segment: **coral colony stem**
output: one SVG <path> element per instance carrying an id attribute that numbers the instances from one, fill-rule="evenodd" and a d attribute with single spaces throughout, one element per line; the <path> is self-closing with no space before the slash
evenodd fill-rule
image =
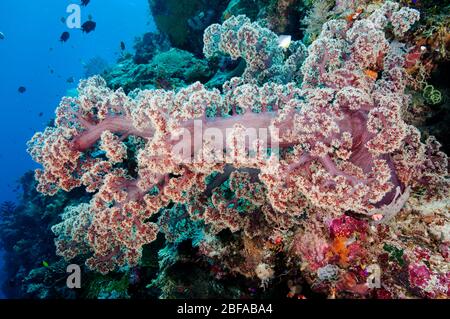
<path id="1" fill-rule="evenodd" d="M 404 56 L 408 49 L 397 40 L 419 19 L 418 11 L 387 2 L 370 14 L 353 21 L 338 19 L 325 23 L 320 35 L 307 49 L 299 42 L 292 43 L 293 50 L 288 52 L 279 47 L 276 34 L 243 16 L 231 17 L 222 24 L 211 25 L 204 33 L 204 53 L 207 58 L 222 54 L 246 60 L 246 70 L 241 78 L 234 78 L 225 83 L 222 90 L 208 89 L 198 82 L 178 91 L 156 90 L 133 91 L 127 97 L 122 90 L 112 91 L 99 76 L 80 82 L 77 98 L 64 98 L 56 112 L 55 125 L 35 135 L 29 143 L 29 154 L 44 167 L 36 171 L 39 191 L 49 195 L 83 186 L 94 195 L 89 204 L 82 204 L 64 213 L 62 222 L 54 227 L 58 253 L 68 259 L 82 253 L 89 253 L 88 266 L 103 273 L 128 265 L 136 265 L 142 253 L 142 246 L 155 240 L 159 228 L 149 219 L 170 203 L 182 203 L 192 219 L 203 220 L 215 230 L 227 228 L 234 232 L 242 228 L 249 237 L 259 232 L 251 222 L 260 215 L 271 226 L 274 233 L 298 225 L 305 210 L 312 216 L 331 216 L 321 224 L 312 220 L 304 226 L 304 233 L 296 234 L 292 246 L 313 273 L 332 258 L 335 267 L 345 267 L 352 257 L 353 235 L 363 239 L 368 229 L 368 220 L 372 225 L 388 222 L 401 210 L 413 187 L 431 187 L 443 182 L 447 173 L 447 157 L 439 149 L 439 145 L 431 136 L 423 144 L 418 130 L 402 121 L 401 113 L 410 101 L 405 93 Z M 242 218 L 237 209 L 239 197 L 259 213 Z M 221 193 L 220 184 L 227 179 L 236 198 L 230 199 Z M 331 234 L 325 235 L 317 230 L 326 224 Z M 270 266 L 261 263 L 259 268 L 273 275 Z M 360 217 L 356 219 L 342 215 L 348 212 Z M 205 242 L 202 248 L 207 254 L 209 245 Z"/>

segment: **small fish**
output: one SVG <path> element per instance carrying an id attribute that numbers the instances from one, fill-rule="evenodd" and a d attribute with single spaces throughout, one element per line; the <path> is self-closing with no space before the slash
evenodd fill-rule
<path id="1" fill-rule="evenodd" d="M 67 41 L 70 37 L 70 33 L 66 31 L 62 33 L 60 37 L 60 41 L 63 42 L 67 42 Z"/>
<path id="2" fill-rule="evenodd" d="M 44 261 L 42 261 L 42 265 L 47 268 L 49 267 L 49 266 L 48 262 Z"/>
<path id="3" fill-rule="evenodd" d="M 124 51 L 126 47 L 124 42 L 122 41 L 121 40 L 120 47 L 122 51 Z"/>
<path id="4" fill-rule="evenodd" d="M 87 6 L 90 2 L 90 0 L 81 0 L 81 5 L 83 6 Z"/>
<path id="5" fill-rule="evenodd" d="M 65 81 L 68 83 L 74 83 L 74 77 L 72 77 L 74 76 L 70 77 Z"/>
<path id="6" fill-rule="evenodd" d="M 61 17 L 60 20 L 64 25 L 66 22 L 66 18 L 65 17 Z"/>
<path id="7" fill-rule="evenodd" d="M 0 33 L 0 40 L 1 40 L 5 39 L 5 35 L 1 32 Z"/>
<path id="8" fill-rule="evenodd" d="M 43 115 L 43 112 L 41 112 L 37 115 L 40 117 L 44 116 Z"/>
<path id="9" fill-rule="evenodd" d="M 81 27 L 82 31 L 85 33 L 89 33 L 95 30 L 96 28 L 96 22 L 92 21 L 86 21 Z"/>
<path id="10" fill-rule="evenodd" d="M 26 92 L 26 87 L 22 86 L 21 85 L 18 89 L 18 92 L 22 94 Z"/>
<path id="11" fill-rule="evenodd" d="M 289 47 L 292 41 L 292 37 L 289 35 L 280 35 L 278 38 L 278 46 L 284 49 L 290 48 Z"/>

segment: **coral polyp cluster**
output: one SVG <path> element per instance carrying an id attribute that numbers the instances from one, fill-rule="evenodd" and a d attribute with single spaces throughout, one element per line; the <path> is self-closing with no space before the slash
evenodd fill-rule
<path id="1" fill-rule="evenodd" d="M 433 136 L 423 138 L 417 128 L 405 122 L 404 113 L 411 101 L 406 89 L 407 83 L 405 65 L 409 47 L 401 41 L 412 25 L 419 20 L 419 11 L 387 1 L 372 12 L 353 19 L 333 19 L 326 22 L 317 38 L 308 47 L 294 40 L 288 48 L 282 48 L 274 32 L 242 15 L 233 16 L 222 23 L 209 26 L 204 33 L 204 53 L 207 58 L 229 57 L 246 61 L 242 76 L 230 78 L 221 88 L 211 88 L 198 82 L 176 90 L 135 90 L 126 95 L 122 89 L 113 90 L 98 76 L 82 81 L 78 88 L 78 97 L 63 99 L 56 112 L 55 125 L 35 135 L 28 145 L 28 151 L 43 168 L 36 171 L 39 192 L 49 195 L 82 187 L 93 196 L 90 201 L 66 208 L 61 222 L 51 228 L 56 236 L 57 253 L 68 260 L 85 255 L 87 267 L 104 274 L 140 264 L 144 247 L 156 240 L 159 230 L 173 245 L 181 239 L 191 239 L 201 257 L 218 266 L 216 276 L 228 272 L 259 280 L 265 289 L 282 273 L 288 273 L 292 293 L 301 282 L 307 282 L 313 290 L 334 297 L 404 297 L 413 294 L 423 297 L 447 297 L 450 293 L 448 217 L 449 201 L 448 159 Z M 367 285 L 373 264 L 381 269 L 381 287 Z M 412 224 L 423 232 L 420 240 L 414 239 Z M 223 240 L 223 232 L 229 232 L 231 239 Z"/>

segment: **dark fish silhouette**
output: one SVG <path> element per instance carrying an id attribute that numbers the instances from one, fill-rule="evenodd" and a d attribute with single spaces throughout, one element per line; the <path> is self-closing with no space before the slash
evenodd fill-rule
<path id="1" fill-rule="evenodd" d="M 5 39 L 5 35 L 1 32 L 0 33 L 0 40 L 1 40 Z"/>
<path id="2" fill-rule="evenodd" d="M 41 112 L 37 115 L 40 117 L 44 116 L 43 115 L 43 112 Z"/>
<path id="3" fill-rule="evenodd" d="M 62 33 L 60 39 L 61 42 L 66 42 L 70 37 L 70 33 L 66 31 Z"/>
<path id="4" fill-rule="evenodd" d="M 96 22 L 92 21 L 86 21 L 81 27 L 82 31 L 86 33 L 89 33 L 95 30 L 96 26 Z"/>
<path id="5" fill-rule="evenodd" d="M 81 0 L 81 5 L 83 6 L 87 6 L 90 2 L 90 0 Z"/>
<path id="6" fill-rule="evenodd" d="M 65 17 L 61 17 L 60 21 L 64 24 L 66 23 L 66 18 Z"/>
<path id="7" fill-rule="evenodd" d="M 121 40 L 120 46 L 122 51 L 124 51 L 126 47 L 124 42 L 122 41 Z"/>
<path id="8" fill-rule="evenodd" d="M 70 77 L 65 81 L 68 83 L 74 83 L 74 77 L 72 77 L 74 76 Z"/>
<path id="9" fill-rule="evenodd" d="M 21 85 L 18 89 L 18 92 L 22 94 L 26 92 L 26 87 L 22 86 Z"/>

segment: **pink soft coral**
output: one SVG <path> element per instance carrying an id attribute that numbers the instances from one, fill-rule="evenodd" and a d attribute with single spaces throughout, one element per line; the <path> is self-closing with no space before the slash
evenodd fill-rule
<path id="1" fill-rule="evenodd" d="M 401 45 L 389 42 L 384 35 L 385 20 L 400 20 L 400 11 L 394 15 L 383 7 L 367 18 L 349 23 L 344 20 L 333 20 L 325 24 L 319 38 L 309 47 L 308 56 L 302 66 L 303 83 L 278 84 L 293 78 L 292 55 L 284 62 L 282 53 L 276 45 L 275 34 L 241 17 L 233 18 L 222 26 L 214 25 L 205 32 L 206 52 L 211 55 L 218 51 L 247 59 L 248 67 L 243 78 L 236 78 L 224 84 L 223 91 L 206 89 L 202 84 L 196 83 L 177 92 L 160 90 L 134 92 L 128 97 L 120 90 L 113 92 L 100 77 L 94 77 L 80 83 L 78 98 L 64 98 L 56 113 L 55 126 L 35 135 L 29 143 L 29 152 L 44 168 L 36 172 L 40 192 L 53 195 L 60 189 L 67 191 L 82 185 L 95 194 L 89 206 L 90 219 L 83 218 L 88 224 L 84 244 L 94 252 L 87 265 L 104 273 L 124 264 L 135 265 L 139 259 L 143 245 L 156 239 L 157 227 L 149 221 L 152 215 L 172 201 L 187 204 L 191 212 L 205 207 L 193 201 L 208 190 L 207 176 L 215 172 L 222 172 L 226 165 L 239 169 L 248 168 L 260 172 L 258 178 L 266 190 L 267 202 L 263 209 L 269 218 L 287 213 L 288 219 L 295 219 L 307 205 L 339 212 L 349 211 L 371 216 L 381 208 L 399 209 L 398 194 L 417 183 L 436 181 L 446 173 L 447 159 L 436 147 L 428 148 L 419 141 L 417 130 L 407 125 L 401 118 L 401 110 L 408 104 L 403 73 L 403 49 Z M 219 219 L 222 227 L 239 228 L 241 222 L 227 215 L 232 209 L 216 199 L 217 210 L 209 208 L 200 217 L 210 220 Z M 134 137 L 138 150 L 135 158 L 130 159 L 123 141 L 130 136 Z M 252 78 L 266 69 L 272 68 L 277 79 L 272 81 L 269 72 L 257 81 Z M 131 170 L 122 161 L 134 161 Z M 439 171 L 431 172 L 428 167 L 439 167 Z M 224 138 L 211 138 L 212 132 Z M 61 254 L 73 257 L 72 250 L 69 255 L 60 249 Z M 378 78 L 369 75 L 378 72 Z M 306 251 L 317 248 L 305 247 Z"/>

